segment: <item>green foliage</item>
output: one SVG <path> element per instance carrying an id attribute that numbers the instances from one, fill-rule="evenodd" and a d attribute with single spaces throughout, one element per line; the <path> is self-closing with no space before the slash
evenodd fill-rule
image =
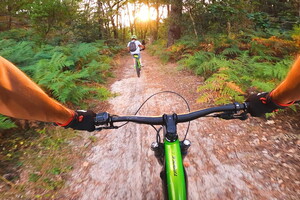
<path id="1" fill-rule="evenodd" d="M 293 47 L 289 46 L 284 47 L 289 50 L 283 51 L 283 48 L 284 44 L 289 45 L 291 41 L 275 38 L 264 39 L 262 38 L 256 38 L 251 41 L 250 39 L 245 40 L 245 34 L 241 37 L 235 36 L 235 40 L 220 36 L 218 41 L 216 37 L 207 37 L 204 41 L 214 45 L 210 47 L 202 42 L 201 45 L 201 50 L 194 53 L 186 53 L 179 62 L 184 68 L 192 69 L 196 74 L 205 78 L 205 84 L 199 87 L 198 89 L 202 94 L 199 100 L 200 102 L 209 101 L 214 99 L 216 103 L 226 103 L 229 101 L 243 101 L 243 96 L 247 95 L 248 89 L 259 91 L 271 91 L 276 85 L 280 83 L 286 75 L 292 63 L 293 59 L 291 56 L 293 51 Z M 279 55 L 284 58 L 275 57 Z M 280 45 L 276 48 L 278 42 Z M 248 41 L 249 43 L 244 43 Z"/>
<path id="2" fill-rule="evenodd" d="M 283 80 L 286 76 L 288 70 L 292 64 L 292 58 L 288 58 L 286 59 L 285 59 L 276 63 L 275 65 L 265 64 L 263 70 L 262 68 L 262 73 L 265 78 L 272 78 L 272 77 L 279 80 Z"/>
<path id="3" fill-rule="evenodd" d="M 12 29 L 7 31 L 1 32 L 0 33 L 0 38 L 8 40 L 11 39 L 17 41 L 31 40 L 34 35 L 33 31 L 30 29 Z"/>
<path id="4" fill-rule="evenodd" d="M 171 53 L 168 51 L 167 51 L 165 47 L 166 47 L 166 41 L 164 40 L 159 40 L 155 41 L 152 45 L 147 46 L 147 48 L 152 55 L 157 56 L 158 56 L 163 63 L 165 63 L 169 61 L 170 59 Z"/>
<path id="5" fill-rule="evenodd" d="M 224 57 L 220 55 L 216 55 L 212 53 L 208 52 L 198 51 L 200 52 L 197 52 L 193 55 L 188 55 L 188 57 L 184 59 L 183 58 L 180 62 L 189 68 L 194 69 L 194 70 L 197 75 L 201 75 L 205 78 L 207 78 L 215 72 L 222 67 L 226 67 L 229 63 L 227 61 Z"/>
<path id="6" fill-rule="evenodd" d="M 0 130 L 3 130 L 12 128 L 16 127 L 15 123 L 10 120 L 9 118 L 2 115 L 0 115 Z"/>
<path id="7" fill-rule="evenodd" d="M 90 58 L 96 57 L 99 55 L 99 51 L 100 49 L 93 43 L 80 43 L 78 44 L 73 45 L 69 45 L 69 47 L 71 51 L 71 55 L 70 55 L 72 60 L 74 60 L 74 62 L 77 62 L 79 59 L 88 60 L 89 62 Z"/>
<path id="8" fill-rule="evenodd" d="M 293 39 L 294 40 L 297 42 L 298 46 L 300 46 L 300 25 L 299 24 L 294 26 L 292 31 L 291 32 L 291 36 Z"/>
<path id="9" fill-rule="evenodd" d="M 33 62 L 33 58 L 35 54 L 34 50 L 35 46 L 35 43 L 31 41 L 25 41 L 17 42 L 14 40 L 9 39 L 9 40 L 3 39 L 5 40 L 0 40 L 0 52 L 1 56 L 2 56 L 14 63 L 20 66 L 24 66 L 29 65 Z"/>
<path id="10" fill-rule="evenodd" d="M 74 19 L 74 14 L 76 14 L 77 5 L 74 3 L 77 1 L 70 1 L 50 0 L 34 0 L 26 6 L 30 9 L 30 14 L 29 16 L 32 24 L 37 33 L 43 37 L 45 37 L 54 30 L 58 32 L 59 29 L 63 29 L 67 27 L 66 25 L 71 22 L 70 20 Z"/>
<path id="11" fill-rule="evenodd" d="M 111 58 L 104 55 L 99 55 L 101 49 L 97 47 L 97 43 L 81 43 L 73 45 L 68 45 L 64 47 L 57 46 L 57 47 L 46 46 L 34 57 L 39 59 L 34 65 L 24 68 L 25 71 L 32 75 L 33 79 L 41 86 L 51 93 L 58 100 L 63 103 L 71 102 L 77 105 L 81 104 L 84 99 L 91 98 L 107 98 L 107 91 L 101 90 L 94 86 L 89 86 L 94 82 L 103 83 L 106 77 L 106 73 L 110 68 Z"/>
<path id="12" fill-rule="evenodd" d="M 242 101 L 242 97 L 240 96 L 242 92 L 241 88 L 239 86 L 232 82 L 230 75 L 229 69 L 227 68 L 222 68 L 215 73 L 211 76 L 205 81 L 205 85 L 201 86 L 198 87 L 198 91 L 202 93 L 211 93 L 211 91 L 218 92 L 214 94 L 216 95 L 206 95 L 202 96 L 197 100 L 200 102 L 206 102 L 213 99 L 216 104 L 223 104 L 228 103 L 234 100 L 235 101 Z"/>
<path id="13" fill-rule="evenodd" d="M 249 13 L 247 16 L 248 18 L 254 22 L 256 30 L 257 29 L 259 28 L 265 30 L 271 27 L 271 25 L 270 18 L 268 14 L 264 12 L 257 12 L 255 13 Z"/>
<path id="14" fill-rule="evenodd" d="M 8 38 L 6 32 L 4 32 L 0 41 L 0 55 L 11 61 L 19 67 L 26 73 L 48 93 L 52 97 L 63 103 L 70 103 L 84 107 L 84 103 L 87 99 L 92 98 L 103 100 L 107 99 L 110 95 L 109 91 L 102 86 L 108 76 L 111 76 L 110 67 L 114 56 L 121 48 L 118 46 L 112 47 L 105 45 L 105 41 L 97 41 L 93 43 L 83 43 L 69 44 L 62 46 L 54 46 L 47 44 L 39 45 L 33 41 L 19 41 Z M 14 127 L 12 122 L 11 122 L 6 118 L 0 119 L 0 127 L 7 128 Z M 6 37 L 9 39 L 2 39 Z"/>
<path id="15" fill-rule="evenodd" d="M 15 177 L 12 181 L 15 186 L 10 189 L 8 186 L 1 189 L 0 199 L 15 199 L 16 194 L 25 199 L 35 199 L 38 197 L 42 199 L 49 199 L 49 197 L 55 199 L 58 190 L 62 188 L 64 183 L 64 175 L 73 169 L 72 165 L 77 152 L 71 149 L 70 141 L 77 138 L 77 133 L 69 129 L 57 128 L 52 126 L 44 129 L 40 129 L 27 131 L 16 131 L 9 133 L 5 133 L 1 135 L 0 142 L 1 151 L 0 154 L 1 161 L 0 175 L 2 176 L 8 172 L 15 174 L 20 170 L 20 166 L 22 166 L 22 170 L 28 174 L 22 182 L 18 181 L 19 177 Z"/>
<path id="16" fill-rule="evenodd" d="M 221 54 L 225 56 L 231 57 L 235 57 L 241 54 L 242 54 L 242 52 L 237 45 L 233 45 L 232 47 L 227 48 L 223 51 L 222 52 Z"/>

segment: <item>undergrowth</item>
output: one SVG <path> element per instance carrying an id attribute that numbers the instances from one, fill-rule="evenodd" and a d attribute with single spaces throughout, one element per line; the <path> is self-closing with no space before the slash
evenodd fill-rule
<path id="1" fill-rule="evenodd" d="M 45 128 L 24 131 L 19 129 L 14 129 L 14 132 L 1 133 L 0 141 L 1 153 L 0 152 L 1 164 L 0 175 L 2 182 L 0 182 L 0 199 L 55 199 L 58 190 L 62 188 L 66 179 L 66 173 L 73 169 L 75 154 L 76 153 L 71 151 L 69 142 L 77 137 L 77 133 L 71 130 L 67 130 L 62 128 L 51 128 L 49 127 Z"/>
<path id="2" fill-rule="evenodd" d="M 292 38 L 283 38 L 275 36 L 268 38 L 261 38 L 251 35 L 236 35 L 232 38 L 216 36 L 212 39 L 208 37 L 199 42 L 197 46 L 187 47 L 182 47 L 183 41 L 178 41 L 174 46 L 181 46 L 185 53 L 179 57 L 178 62 L 180 65 L 179 69 L 188 69 L 194 71 L 194 73 L 204 78 L 205 84 L 198 87 L 198 90 L 201 95 L 198 102 L 214 102 L 217 104 L 222 104 L 234 101 L 244 101 L 247 96 L 253 92 L 266 91 L 270 91 L 280 83 L 284 79 L 292 64 L 296 55 L 300 50 L 296 34 L 294 31 Z M 218 41 L 215 37 L 219 37 Z"/>
<path id="3" fill-rule="evenodd" d="M 91 108 L 92 105 L 88 104 L 91 100 L 103 101 L 112 95 L 105 86 L 106 79 L 114 75 L 111 72 L 111 65 L 114 64 L 113 58 L 115 54 L 121 50 L 121 46 L 108 46 L 106 41 L 97 41 L 90 43 L 84 43 L 66 44 L 58 46 L 54 46 L 46 43 L 41 43 L 33 39 L 30 31 L 18 30 L 12 30 L 12 31 L 0 33 L 0 55 L 13 63 L 23 71 L 30 77 L 51 97 L 65 104 L 74 109 L 78 108 L 83 109 Z M 32 123 L 24 122 L 26 129 L 19 126 L 23 122 L 0 115 L 0 199 L 55 199 L 57 191 L 64 186 L 65 178 L 65 174 L 72 169 L 72 156 L 77 156 L 71 152 L 70 141 L 77 137 L 76 132 L 59 128 L 53 128 L 46 126 L 42 123 L 37 126 L 32 126 Z"/>
<path id="4" fill-rule="evenodd" d="M 1 32 L 0 37 L 0 55 L 13 63 L 29 76 L 41 87 L 45 90 L 47 94 L 62 103 L 75 106 L 86 107 L 85 102 L 89 99 L 94 99 L 105 100 L 110 96 L 110 92 L 103 86 L 107 78 L 112 76 L 110 69 L 113 62 L 114 55 L 120 51 L 121 46 L 107 46 L 106 41 L 97 41 L 90 43 L 83 43 L 67 44 L 59 46 L 54 46 L 45 43 L 41 44 L 31 39 L 34 35 L 30 31 L 18 30 L 13 30 L 6 32 Z M 0 117 L 0 130 L 8 128 L 13 124 L 6 118 Z"/>

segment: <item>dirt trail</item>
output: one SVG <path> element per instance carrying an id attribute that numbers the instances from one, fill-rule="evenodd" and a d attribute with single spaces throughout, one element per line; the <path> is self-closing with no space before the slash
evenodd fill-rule
<path id="1" fill-rule="evenodd" d="M 299 135 L 295 134 L 297 130 L 289 125 L 276 120 L 268 121 L 260 119 L 250 119 L 245 122 L 203 118 L 191 123 L 188 139 L 193 143 L 186 160 L 189 165 L 187 171 L 189 182 L 189 199 L 193 200 L 232 199 L 300 199 L 299 152 Z M 128 199 L 132 200 L 151 199 L 162 199 L 160 178 L 159 177 L 160 167 L 150 149 L 150 145 L 155 139 L 155 133 L 151 127 L 131 123 L 121 129 L 103 131 L 95 135 L 99 139 L 89 150 L 83 154 L 83 158 L 73 172 L 68 182 L 68 187 L 63 193 L 63 199 L 97 200 L 108 199 Z M 141 78 L 137 78 L 132 65 L 133 61 L 130 56 L 121 57 L 119 61 L 119 69 L 118 80 L 111 85 L 111 90 L 118 95 L 110 100 L 109 112 L 120 115 L 133 114 L 138 108 L 150 95 L 163 90 L 171 90 L 177 92 L 186 97 L 191 106 L 192 110 L 203 108 L 209 105 L 199 104 L 195 102 L 198 95 L 195 88 L 202 83 L 201 79 L 186 72 L 177 72 L 175 63 L 164 65 L 157 59 L 143 52 L 143 62 L 145 66 L 142 70 Z M 186 112 L 186 108 L 181 99 L 173 95 L 167 94 L 156 96 L 147 103 L 139 113 L 139 115 L 158 115 L 175 112 L 181 113 Z M 183 138 L 186 124 L 179 126 L 179 133 Z"/>

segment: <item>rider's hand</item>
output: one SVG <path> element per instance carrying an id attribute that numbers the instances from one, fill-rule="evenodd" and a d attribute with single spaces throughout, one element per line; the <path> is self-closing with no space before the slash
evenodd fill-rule
<path id="1" fill-rule="evenodd" d="M 248 101 L 249 105 L 248 111 L 253 117 L 257 117 L 261 116 L 266 113 L 270 113 L 276 111 L 278 110 L 276 109 L 283 109 L 292 104 L 278 104 L 273 101 L 271 96 L 269 92 L 265 92 L 261 93 L 250 95 L 246 101 L 247 103 Z"/>
<path id="2" fill-rule="evenodd" d="M 74 115 L 70 122 L 66 125 L 64 125 L 57 123 L 57 124 L 66 128 L 71 128 L 77 130 L 86 130 L 90 132 L 94 131 L 95 129 L 95 124 L 94 119 L 96 116 L 96 114 L 92 111 L 90 110 L 86 111 L 82 110 L 78 110 L 74 112 Z"/>

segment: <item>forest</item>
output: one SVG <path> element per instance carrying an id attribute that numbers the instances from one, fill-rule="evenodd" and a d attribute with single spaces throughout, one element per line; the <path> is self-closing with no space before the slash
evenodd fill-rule
<path id="1" fill-rule="evenodd" d="M 105 101 L 113 95 L 106 86 L 107 80 L 114 75 L 112 71 L 115 56 L 122 54 L 131 35 L 136 34 L 140 40 L 146 40 L 146 49 L 153 55 L 159 57 L 163 63 L 174 62 L 180 66 L 178 70 L 187 70 L 203 78 L 204 84 L 199 85 L 198 89 L 203 95 L 199 96 L 198 101 L 220 104 L 236 101 L 242 102 L 251 92 L 270 91 L 283 80 L 300 50 L 300 0 L 183 0 L 25 0 L 0 0 L 0 55 L 13 63 L 34 80 L 47 94 L 60 102 L 73 108 L 87 108 L 92 100 Z M 50 124 L 18 120 L 0 114 L 0 146 L 2 150 L 0 154 L 0 179 L 6 186 L 0 187 L 0 191 L 7 191 L 2 198 L 7 198 L 18 193 L 31 198 L 50 198 L 65 182 L 56 176 L 72 170 L 71 165 L 64 160 L 69 151 L 63 146 L 72 137 L 76 137 L 76 133 L 69 134 L 65 139 L 62 135 L 69 130 L 58 132 L 52 129 L 44 129 Z M 6 174 L 11 174 L 23 167 L 32 165 L 37 167 L 29 173 L 29 185 L 17 185 L 17 175 L 7 178 Z M 42 160 L 26 161 L 34 151 L 49 155 L 51 165 L 45 167 Z M 59 151 L 63 152 L 60 163 L 55 162 Z M 33 189 L 33 193 L 25 194 L 25 187 Z M 299 107 L 293 106 L 295 113 L 299 112 Z M 10 173 L 6 173 L 8 169 L 12 169 Z"/>

